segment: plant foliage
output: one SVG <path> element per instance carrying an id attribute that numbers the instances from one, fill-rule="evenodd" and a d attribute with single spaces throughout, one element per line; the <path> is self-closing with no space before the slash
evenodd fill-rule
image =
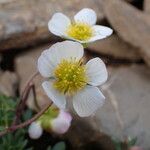
<path id="1" fill-rule="evenodd" d="M 18 101 L 18 99 L 16 98 L 9 97 L 2 95 L 0 95 L 0 131 L 1 131 L 10 126 L 15 116 L 15 111 Z M 20 129 L 15 132 L 16 133 L 11 133 L 7 134 L 4 136 L 0 138 L 0 150 L 31 150 L 32 148 L 25 149 L 26 145 L 27 146 L 28 141 L 29 140 L 25 139 L 26 129 Z M 27 120 L 27 119 L 31 118 L 32 114 L 32 111 L 28 109 L 23 113 L 23 115 L 21 119 L 23 121 Z"/>

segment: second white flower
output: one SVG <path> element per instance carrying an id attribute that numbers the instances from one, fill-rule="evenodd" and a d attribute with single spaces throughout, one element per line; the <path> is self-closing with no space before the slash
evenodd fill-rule
<path id="1" fill-rule="evenodd" d="M 50 47 L 49 49 L 44 51 L 41 55 L 38 60 L 38 69 L 42 76 L 46 78 L 42 85 L 46 93 L 56 106 L 64 110 L 66 106 L 66 98 L 68 95 L 72 98 L 74 108 L 78 115 L 82 117 L 88 116 L 94 113 L 99 107 L 103 105 L 105 98 L 101 92 L 96 86 L 103 84 L 107 79 L 108 74 L 104 63 L 100 58 L 96 58 L 92 59 L 85 64 L 83 63 L 82 59 L 84 52 L 83 47 L 80 43 L 76 42 L 69 41 L 59 42 Z"/>
<path id="2" fill-rule="evenodd" d="M 111 35 L 113 31 L 112 30 L 111 28 L 105 26 L 99 25 L 95 25 L 97 20 L 97 16 L 94 10 L 93 10 L 89 8 L 85 8 L 81 10 L 74 16 L 74 20 L 70 20 L 67 16 L 61 13 L 55 13 L 52 17 L 48 24 L 49 31 L 56 35 L 64 38 L 80 42 L 81 43 L 88 43 L 93 42 L 97 40 L 103 39 Z"/>

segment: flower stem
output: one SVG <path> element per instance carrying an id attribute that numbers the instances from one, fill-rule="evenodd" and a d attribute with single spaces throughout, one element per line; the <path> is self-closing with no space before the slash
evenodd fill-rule
<path id="1" fill-rule="evenodd" d="M 1 132 L 0 133 L 0 137 L 6 134 L 14 131 L 21 128 L 25 127 L 30 124 L 41 116 L 52 104 L 52 102 L 48 105 L 47 105 L 39 112 L 33 117 L 30 119 L 20 124 L 16 125 L 14 125 L 8 128 Z"/>
<path id="2" fill-rule="evenodd" d="M 24 109 L 26 102 L 27 99 L 30 91 L 33 85 L 32 83 L 34 78 L 38 75 L 39 75 L 39 72 L 35 72 L 29 79 L 27 82 L 23 91 L 20 98 L 20 101 L 16 109 L 16 115 L 12 125 L 13 125 L 17 124 L 22 113 Z"/>
<path id="3" fill-rule="evenodd" d="M 88 47 L 88 44 L 86 43 L 82 43 L 83 47 L 86 48 Z"/>
<path id="4" fill-rule="evenodd" d="M 40 117 L 52 104 L 52 102 L 41 110 L 42 111 L 38 111 L 40 112 L 38 113 L 32 118 L 24 122 L 17 125 L 18 122 L 22 114 L 25 107 L 26 101 L 28 97 L 30 91 L 33 86 L 33 82 L 32 84 L 34 78 L 40 73 L 38 72 L 37 72 L 33 74 L 27 82 L 25 87 L 20 97 L 20 101 L 16 109 L 16 113 L 15 118 L 11 126 L 0 132 L 0 137 L 6 134 L 14 131 L 20 128 L 26 127 L 28 125 Z M 35 96 L 35 91 L 33 91 L 34 93 Z M 35 90 L 34 88 L 33 90 Z"/>

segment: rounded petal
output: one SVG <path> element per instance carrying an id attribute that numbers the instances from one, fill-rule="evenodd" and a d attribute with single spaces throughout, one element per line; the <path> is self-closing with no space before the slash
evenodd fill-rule
<path id="1" fill-rule="evenodd" d="M 40 72 L 43 77 L 49 77 L 53 76 L 53 72 L 55 65 L 56 64 L 52 63 L 56 61 L 52 58 L 54 57 L 51 57 L 50 52 L 49 50 L 45 50 L 45 52 L 44 50 L 38 60 L 38 64 L 37 64 L 39 72 Z"/>
<path id="2" fill-rule="evenodd" d="M 60 110 L 59 117 L 63 119 L 66 119 L 64 120 L 70 124 L 72 120 L 72 117 L 70 113 L 66 111 L 62 110 Z"/>
<path id="3" fill-rule="evenodd" d="M 69 128 L 71 124 L 72 116 L 70 115 L 71 114 L 62 110 L 60 110 L 60 112 L 57 118 L 56 118 L 51 121 L 51 125 L 53 132 L 60 134 L 63 134 L 68 131 Z"/>
<path id="4" fill-rule="evenodd" d="M 41 134 L 42 136 L 43 130 L 44 129 L 42 129 L 40 124 L 37 122 L 32 122 L 30 126 L 29 127 L 28 132 L 31 139 L 36 139 L 40 138 Z"/>
<path id="5" fill-rule="evenodd" d="M 44 90 L 48 96 L 58 108 L 65 109 L 66 104 L 66 100 L 64 95 L 60 93 L 56 90 L 54 89 L 53 84 L 52 82 L 48 81 L 44 81 L 42 84 L 42 86 Z"/>
<path id="6" fill-rule="evenodd" d="M 65 41 L 63 42 L 59 42 L 51 46 L 49 50 L 51 52 L 50 56 L 51 55 L 57 64 L 63 59 L 77 58 L 76 59 L 78 60 L 82 58 L 83 57 L 83 53 L 84 53 L 83 47 L 80 43 L 71 41 Z"/>
<path id="7" fill-rule="evenodd" d="M 87 75 L 89 79 L 88 83 L 91 85 L 96 86 L 98 86 L 102 84 L 106 81 L 108 77 L 108 73 L 106 67 L 104 63 L 100 58 L 96 57 L 96 58 L 89 60 L 86 65 L 87 69 Z"/>
<path id="8" fill-rule="evenodd" d="M 75 22 L 81 22 L 86 23 L 90 25 L 94 25 L 95 24 L 97 20 L 97 16 L 94 10 L 87 8 L 85 8 L 83 9 L 77 13 L 74 17 Z"/>
<path id="9" fill-rule="evenodd" d="M 42 76 L 46 77 L 50 77 L 53 76 L 53 72 L 55 68 L 60 62 L 62 59 L 66 59 L 75 58 L 78 60 L 82 58 L 84 52 L 83 47 L 80 43 L 71 41 L 66 41 L 62 42 L 58 42 L 50 47 L 48 50 L 43 51 L 41 55 L 38 60 L 38 69 Z"/>
<path id="10" fill-rule="evenodd" d="M 48 23 L 48 27 L 51 33 L 52 33 L 58 36 L 64 36 L 68 26 L 71 24 L 70 19 L 68 17 L 61 13 L 55 13 L 52 17 L 52 18 Z"/>
<path id="11" fill-rule="evenodd" d="M 82 117 L 86 117 L 92 115 L 99 107 L 103 105 L 105 97 L 103 95 L 100 90 L 96 87 L 90 86 L 88 86 L 86 87 L 78 93 L 73 98 L 73 104 L 74 108 L 78 115 Z"/>
<path id="12" fill-rule="evenodd" d="M 95 25 L 92 27 L 94 32 L 93 38 L 92 36 L 87 42 L 92 42 L 98 40 L 103 39 L 109 36 L 113 33 L 113 30 L 111 28 L 103 26 L 97 25 Z"/>

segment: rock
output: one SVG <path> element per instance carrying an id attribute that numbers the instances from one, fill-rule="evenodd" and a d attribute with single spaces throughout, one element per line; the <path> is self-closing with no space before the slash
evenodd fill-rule
<path id="1" fill-rule="evenodd" d="M 136 47 L 140 48 L 141 55 L 144 59 L 147 64 L 150 65 L 150 49 L 149 51 L 150 43 L 150 18 L 149 20 L 150 17 L 145 13 L 137 9 L 131 5 L 123 1 L 119 0 L 104 0 L 103 3 L 104 12 L 108 20 L 111 24 L 112 26 L 121 38 L 125 41 Z"/>
<path id="2" fill-rule="evenodd" d="M 19 80 L 17 74 L 12 72 L 6 71 L 5 72 L 1 71 L 0 72 L 0 94 L 3 94 L 9 96 L 16 96 L 17 88 L 18 88 Z"/>
<path id="3" fill-rule="evenodd" d="M 20 78 L 20 91 L 23 91 L 24 87 L 25 87 L 26 83 L 31 76 L 37 71 L 37 60 L 40 55 L 42 51 L 50 47 L 50 45 L 45 45 L 40 47 L 31 49 L 28 51 L 22 54 L 18 55 L 15 61 L 16 63 L 16 69 L 18 74 Z M 37 76 L 33 82 L 35 84 L 37 97 L 38 104 L 41 109 L 43 107 L 51 101 L 49 99 L 43 90 L 41 86 L 42 80 L 43 82 L 41 75 Z M 33 93 L 31 91 L 28 99 L 27 104 L 31 109 L 36 110 L 37 110 L 37 106 L 36 108 L 35 103 L 33 97 Z"/>
<path id="4" fill-rule="evenodd" d="M 2 37 L 0 39 L 0 50 L 3 50 L 15 48 L 20 48 L 35 44 L 46 40 L 49 41 L 52 36 L 48 30 L 47 24 L 52 15 L 57 12 L 61 12 L 69 16 L 72 16 L 76 13 L 81 9 L 87 7 L 93 8 L 97 13 L 99 22 L 103 20 L 105 18 L 104 17 L 101 5 L 97 7 L 97 1 L 99 0 L 83 0 L 65 1 L 65 3 L 61 0 L 33 0 L 27 1 L 23 0 L 23 1 L 16 0 L 15 4 L 14 1 L 7 3 L 0 3 L 0 26 L 4 25 L 3 30 L 0 30 L 0 35 L 4 32 Z"/>
<path id="5" fill-rule="evenodd" d="M 16 69 L 19 75 L 20 75 L 21 83 L 21 89 L 23 89 L 23 87 L 28 79 L 29 79 L 30 76 L 37 71 L 37 60 L 40 55 L 44 49 L 45 50 L 47 48 L 49 48 L 49 45 L 44 45 L 46 46 L 41 46 L 37 48 L 32 48 L 27 51 L 25 51 L 22 53 L 16 56 L 15 62 L 16 64 Z"/>
<path id="6" fill-rule="evenodd" d="M 72 124 L 69 130 L 64 136 L 64 137 L 68 139 L 72 146 L 73 150 L 115 150 L 115 149 L 110 137 L 109 137 L 103 133 L 99 132 L 95 127 L 94 129 L 92 122 L 94 120 L 87 118 L 80 118 L 76 116 L 73 116 L 73 119 Z"/>
<path id="7" fill-rule="evenodd" d="M 149 96 L 150 90 L 150 72 L 149 68 L 143 65 L 134 65 L 132 66 L 116 68 L 109 68 L 110 77 L 110 81 L 107 82 L 103 87 L 103 89 L 105 89 L 106 102 L 102 108 L 97 111 L 95 118 L 97 124 L 97 128 L 102 131 L 110 135 L 114 138 L 117 138 L 122 139 L 127 136 L 135 137 L 136 136 L 138 140 L 137 144 L 145 149 L 149 149 L 150 147 L 149 138 L 150 140 L 150 115 L 149 117 L 150 111 L 150 94 Z"/>
<path id="8" fill-rule="evenodd" d="M 144 0 L 144 11 L 149 14 L 150 14 L 150 1 L 148 0 Z"/>
<path id="9" fill-rule="evenodd" d="M 112 57 L 116 59 L 126 59 L 134 62 L 135 61 L 139 61 L 141 58 L 139 53 L 137 49 L 138 48 L 136 48 L 132 46 L 127 43 L 126 43 L 122 40 L 116 35 L 115 34 L 111 36 L 110 37 L 103 40 L 98 41 L 93 43 L 89 45 L 89 50 L 91 50 L 92 51 L 100 54 L 105 55 Z"/>
<path id="10" fill-rule="evenodd" d="M 0 41 L 3 37 L 4 33 L 4 25 L 2 24 L 0 24 Z"/>
<path id="11" fill-rule="evenodd" d="M 16 0 L 0 0 L 0 4 L 3 4 L 15 1 Z"/>

